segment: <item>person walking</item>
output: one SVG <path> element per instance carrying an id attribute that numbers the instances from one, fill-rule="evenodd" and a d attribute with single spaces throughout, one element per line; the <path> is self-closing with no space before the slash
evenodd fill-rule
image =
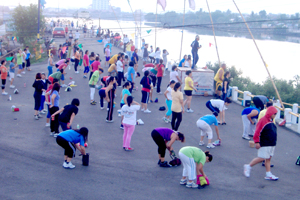
<path id="1" fill-rule="evenodd" d="M 41 117 L 38 112 L 40 107 L 41 102 L 41 98 L 43 91 L 46 91 L 43 88 L 43 83 L 41 79 L 41 73 L 37 73 L 35 79 L 34 83 L 33 83 L 32 87 L 36 89 L 35 90 L 33 97 L 34 95 L 35 102 L 34 107 L 35 115 L 34 113 L 34 117 L 37 121 Z M 1 75 L 2 77 L 2 74 Z"/>
<path id="2" fill-rule="evenodd" d="M 128 96 L 126 102 L 126 104 L 122 106 L 121 111 L 122 120 L 122 124 L 124 128 L 123 141 L 123 149 L 126 151 L 132 151 L 135 149 L 131 148 L 130 141 L 131 143 L 131 138 L 135 129 L 136 121 L 136 113 L 140 108 L 140 104 L 135 101 L 133 101 L 133 97 L 132 96 Z"/>
<path id="3" fill-rule="evenodd" d="M 141 79 L 140 83 L 142 86 L 142 91 L 141 89 L 142 95 L 141 104 L 142 106 L 141 111 L 143 111 L 145 113 L 151 113 L 150 109 L 149 111 L 147 107 L 147 106 L 149 99 L 149 95 L 151 88 L 151 81 L 149 77 L 148 78 L 149 74 L 149 71 L 145 71 L 144 73 L 144 77 Z"/>
<path id="4" fill-rule="evenodd" d="M 165 123 L 167 123 L 171 122 L 170 117 L 172 113 L 171 107 L 172 105 L 172 94 L 171 96 L 172 90 L 173 90 L 175 85 L 175 81 L 173 79 L 168 86 L 165 92 L 164 93 L 164 94 L 166 98 L 167 110 L 168 108 L 167 112 L 163 118 L 163 121 L 164 119 Z"/>
<path id="5" fill-rule="evenodd" d="M 50 122 L 50 130 L 51 134 L 49 135 L 53 135 L 55 138 L 59 133 L 59 124 L 58 115 L 52 115 L 59 110 L 59 101 L 60 97 L 59 93 L 60 87 L 59 83 L 55 83 L 50 93 L 49 92 L 50 98 L 50 103 L 49 108 L 50 114 L 52 118 Z"/>
<path id="6" fill-rule="evenodd" d="M 105 92 L 107 98 L 108 106 L 108 110 L 107 115 L 106 122 L 110 123 L 113 122 L 113 108 L 115 95 L 115 91 L 116 89 L 114 85 L 116 82 L 116 78 L 114 77 L 110 77 L 107 82 L 108 82 L 108 86 L 106 87 Z"/>
<path id="7" fill-rule="evenodd" d="M 101 74 L 103 73 L 103 69 L 99 68 L 98 69 L 94 71 L 92 76 L 90 80 L 89 79 L 90 95 L 91 103 L 89 104 L 94 105 L 96 105 L 96 102 L 94 98 L 95 90 L 95 86 L 97 83 L 99 79 L 100 75 Z M 100 58 L 98 57 L 96 57 L 96 62 L 97 60 L 98 59 Z"/>
<path id="8" fill-rule="evenodd" d="M 8 70 L 5 65 L 6 65 L 7 62 L 4 60 L 2 60 L 1 63 L 1 65 L 0 69 L 1 75 L 2 86 L 1 87 L 2 91 L 2 95 L 6 95 L 9 93 L 5 92 L 5 88 L 7 76 L 8 74 Z"/>
<path id="9" fill-rule="evenodd" d="M 180 184 L 182 185 L 186 185 L 187 188 L 198 188 L 198 185 L 193 181 L 196 179 L 196 175 L 203 175 L 204 178 L 208 178 L 204 172 L 203 168 L 205 164 L 212 161 L 213 157 L 208 151 L 203 152 L 202 150 L 196 147 L 188 146 L 184 147 L 179 150 L 179 156 L 183 165 L 182 179 L 180 180 Z"/>
<path id="10" fill-rule="evenodd" d="M 192 72 L 193 71 L 189 70 L 187 72 L 186 70 L 186 75 L 187 75 L 185 79 L 185 84 L 184 91 L 186 96 L 186 100 L 184 102 L 184 107 L 187 103 L 187 108 L 186 112 L 189 113 L 195 112 L 190 108 L 191 104 L 192 96 L 192 92 L 194 89 L 197 93 L 197 89 L 194 87 L 194 83 L 192 79 Z"/>
<path id="11" fill-rule="evenodd" d="M 218 113 L 214 112 L 213 115 L 206 115 L 198 119 L 196 123 L 197 127 L 201 130 L 199 146 L 203 146 L 204 144 L 203 140 L 206 135 L 208 139 L 208 143 L 207 148 L 215 148 L 215 146 L 211 143 L 212 137 L 213 139 L 213 134 L 212 130 L 210 126 L 214 124 L 217 135 L 219 141 L 219 145 L 221 140 L 218 127 L 218 122 L 216 117 L 218 116 Z"/>
<path id="12" fill-rule="evenodd" d="M 64 150 L 64 158 L 63 167 L 66 169 L 72 169 L 76 166 L 72 164 L 71 159 L 76 156 L 75 155 L 76 149 L 80 151 L 82 155 L 86 155 L 86 153 L 84 145 L 87 141 L 88 139 L 88 130 L 86 127 L 82 127 L 82 128 L 74 130 L 69 130 L 62 132 L 57 136 L 56 140 L 57 144 L 63 148 Z"/>
<path id="13" fill-rule="evenodd" d="M 246 177 L 250 177 L 250 172 L 253 166 L 265 160 L 265 164 L 266 172 L 265 180 L 268 180 L 277 181 L 279 178 L 272 174 L 271 171 L 271 159 L 274 155 L 275 148 L 277 140 L 277 130 L 276 125 L 272 122 L 275 117 L 277 113 L 277 109 L 275 107 L 271 106 L 267 109 L 265 116 L 258 122 L 254 135 L 253 140 L 254 140 L 256 149 L 258 149 L 258 154 L 257 158 L 254 158 L 249 164 L 245 164 L 244 167 L 244 174 Z"/>
<path id="14" fill-rule="evenodd" d="M 246 140 L 250 140 L 250 137 L 253 137 L 255 131 L 256 125 L 256 124 L 260 111 L 258 108 L 250 107 L 248 107 L 243 110 L 241 114 L 242 115 L 243 127 L 243 133 L 242 138 Z"/>
<path id="15" fill-rule="evenodd" d="M 162 127 L 158 127 L 160 128 L 156 128 L 151 132 L 151 136 L 154 142 L 157 144 L 158 148 L 158 155 L 159 159 L 158 164 L 160 167 L 171 167 L 165 159 L 165 152 L 167 148 L 171 155 L 176 155 L 172 146 L 173 145 L 175 141 L 181 141 L 182 143 L 185 142 L 185 135 L 180 132 L 175 131 L 168 128 Z"/>
<path id="16" fill-rule="evenodd" d="M 195 38 L 195 39 L 192 43 L 191 45 L 192 49 L 191 53 L 192 51 L 193 60 L 193 64 L 191 68 L 193 69 L 195 68 L 198 61 L 199 60 L 198 51 L 202 46 L 200 45 L 199 44 L 200 37 L 197 34 Z"/>
<path id="17" fill-rule="evenodd" d="M 161 85 L 163 74 L 165 67 L 165 65 L 163 63 L 163 59 L 160 59 L 159 64 L 158 63 L 156 67 L 157 69 L 157 75 L 156 73 L 157 79 L 157 92 L 158 94 L 162 94 L 161 91 Z"/>
<path id="18" fill-rule="evenodd" d="M 171 124 L 172 130 L 177 131 L 179 127 L 182 120 L 182 114 L 184 113 L 183 96 L 182 92 L 180 92 L 181 84 L 178 82 L 177 82 L 174 87 L 174 91 L 173 89 L 171 93 L 172 99 L 172 104 L 171 108 L 172 112 L 172 119 Z"/>

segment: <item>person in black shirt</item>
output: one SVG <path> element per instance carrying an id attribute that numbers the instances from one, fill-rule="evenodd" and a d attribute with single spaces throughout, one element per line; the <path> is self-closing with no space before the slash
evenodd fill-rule
<path id="1" fill-rule="evenodd" d="M 222 100 L 226 101 L 225 100 L 227 96 L 228 91 L 230 82 L 229 80 L 230 76 L 230 72 L 228 70 L 224 75 L 223 85 L 222 92 L 223 96 L 222 94 Z"/>
<path id="2" fill-rule="evenodd" d="M 74 119 L 78 112 L 78 107 L 80 104 L 80 103 L 79 99 L 75 98 L 74 98 L 71 103 L 71 105 L 67 105 L 62 108 L 53 114 L 52 116 L 54 116 L 58 114 L 60 114 L 59 118 L 58 116 L 59 123 L 63 131 L 65 131 L 73 128 L 71 126 Z"/>
<path id="3" fill-rule="evenodd" d="M 198 49 L 202 48 L 201 47 L 201 44 L 200 46 L 198 40 L 199 42 L 200 38 L 197 34 L 196 37 L 194 41 L 193 41 L 191 45 L 192 49 L 193 61 L 193 63 L 191 68 L 194 69 L 197 63 L 199 58 L 198 53 Z"/>
<path id="4" fill-rule="evenodd" d="M 41 73 L 38 73 L 37 72 L 35 81 L 32 86 L 33 87 L 35 88 L 34 96 L 33 94 L 35 101 L 34 109 L 35 111 L 34 118 L 37 120 L 42 117 L 38 114 L 38 111 L 40 107 L 43 90 L 44 91 L 46 90 L 42 88 L 44 88 L 44 84 L 42 80 L 41 79 Z"/>

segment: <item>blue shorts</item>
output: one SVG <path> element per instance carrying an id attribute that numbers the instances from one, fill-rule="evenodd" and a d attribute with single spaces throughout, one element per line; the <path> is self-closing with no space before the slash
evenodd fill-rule
<path id="1" fill-rule="evenodd" d="M 22 64 L 20 64 L 18 65 L 19 69 L 23 69 L 23 68 Z"/>
<path id="2" fill-rule="evenodd" d="M 84 73 L 88 73 L 89 71 L 89 66 L 86 66 L 84 70 Z"/>

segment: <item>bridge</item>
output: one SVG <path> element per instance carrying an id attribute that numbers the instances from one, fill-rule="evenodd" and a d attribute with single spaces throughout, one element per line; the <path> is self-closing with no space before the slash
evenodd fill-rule
<path id="1" fill-rule="evenodd" d="M 100 109 L 100 105 L 90 105 L 88 80 L 83 78 L 83 71 L 76 75 L 73 69 L 67 69 L 66 81 L 71 76 L 77 85 L 70 93 L 60 89 L 60 108 L 76 97 L 80 99 L 79 111 L 74 121 L 74 125 L 86 126 L 89 130 L 89 139 L 87 151 L 90 155 L 90 166 L 86 167 L 81 165 L 81 159 L 78 152 L 72 161 L 76 168 L 72 170 L 67 170 L 62 167 L 63 159 L 63 149 L 56 144 L 55 138 L 49 136 L 49 127 L 45 127 L 46 120 L 45 114 L 39 121 L 33 118 L 34 90 L 31 85 L 37 72 L 47 72 L 47 63 L 43 62 L 32 66 L 32 72 L 28 72 L 21 78 L 15 78 L 15 84 L 20 94 L 12 94 L 12 89 L 6 88 L 13 100 L 8 101 L 8 96 L 0 96 L 0 120 L 1 128 L 0 151 L 0 166 L 1 176 L 0 199 L 125 199 L 225 199 L 296 199 L 299 195 L 299 166 L 295 165 L 296 158 L 300 155 L 299 135 L 284 127 L 277 126 L 278 136 L 276 150 L 272 162 L 275 166 L 272 170 L 273 174 L 279 177 L 278 182 L 264 180 L 265 168 L 260 165 L 255 166 L 252 170 L 250 179 L 243 176 L 243 165 L 250 162 L 257 154 L 256 149 L 249 147 L 248 141 L 242 139 L 243 128 L 241 114 L 244 107 L 237 103 L 232 103 L 226 111 L 226 125 L 219 125 L 222 142 L 221 146 L 209 150 L 214 157 L 211 163 L 205 164 L 204 170 L 210 180 L 211 185 L 203 189 L 189 189 L 179 184 L 182 172 L 182 166 L 167 169 L 158 167 L 157 147 L 150 135 L 152 130 L 157 127 L 172 127 L 161 119 L 165 113 L 158 110 L 159 106 L 165 106 L 165 97 L 154 92 L 153 99 L 158 98 L 160 102 L 147 105 L 152 114 L 138 113 L 136 118 L 144 120 L 145 125 L 137 125 L 130 144 L 135 150 L 131 152 L 125 152 L 122 148 L 122 138 L 123 132 L 120 128 L 120 119 L 117 112 L 120 100 L 120 91 L 118 87 L 113 123 L 105 123 L 107 112 Z M 205 104 L 212 97 L 193 96 L 191 108 L 196 112 L 184 114 L 179 130 L 186 135 L 186 143 L 175 142 L 173 146 L 177 155 L 180 148 L 184 146 L 198 146 L 200 138 L 200 131 L 196 126 L 196 121 L 202 116 L 210 113 Z M 87 39 L 83 41 L 84 49 L 90 52 L 100 53 L 103 65 L 103 46 L 94 39 Z M 138 90 L 133 93 L 135 100 L 140 103 L 141 95 L 140 86 Z M 168 73 L 162 80 L 162 89 L 165 90 L 169 79 Z M 20 108 L 20 112 L 11 112 L 12 104 Z M 233 92 L 233 100 L 237 100 L 238 87 Z M 249 99 L 248 92 L 243 92 L 243 99 Z M 120 50 L 113 47 L 113 55 Z M 201 146 L 202 151 L 208 150 L 205 146 Z M 58 38 L 56 44 L 63 43 Z M 166 160 L 170 161 L 170 157 L 166 154 Z M 139 68 L 140 73 L 142 64 L 140 61 Z M 96 92 L 96 101 L 100 102 Z M 215 132 L 213 140 L 217 138 Z M 141 81 L 138 77 L 136 82 Z M 203 142 L 207 143 L 206 137 Z M 22 86 L 26 83 L 27 87 Z"/>

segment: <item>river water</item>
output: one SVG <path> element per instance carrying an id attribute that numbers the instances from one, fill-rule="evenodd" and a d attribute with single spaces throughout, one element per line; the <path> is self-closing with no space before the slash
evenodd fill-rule
<path id="1" fill-rule="evenodd" d="M 252 81 L 261 82 L 265 80 L 268 76 L 267 72 L 256 48 L 252 40 L 244 38 L 224 37 L 216 37 L 221 62 L 225 63 L 229 66 L 234 66 L 238 69 L 241 69 L 244 77 L 250 77 Z M 267 40 L 256 40 L 257 44 L 267 64 L 271 75 L 277 77 L 275 78 L 290 80 L 296 75 L 300 75 L 300 66 L 299 62 L 300 44 L 296 43 Z M 180 55 L 181 37 L 182 33 L 181 30 L 175 29 L 157 29 L 156 46 L 161 49 L 167 49 L 169 53 L 168 60 L 178 61 Z M 200 43 L 203 47 L 198 51 L 199 57 L 199 61 L 197 65 L 200 67 L 204 67 L 208 61 L 214 63 L 218 61 L 215 45 L 214 36 L 200 35 Z M 148 44 L 154 47 L 155 41 L 155 28 L 138 23 L 142 26 L 142 36 Z M 182 57 L 185 54 L 191 54 L 191 49 L 190 45 L 194 39 L 196 34 L 188 31 L 184 31 L 182 50 Z M 134 39 L 132 37 L 135 32 L 135 22 L 120 21 L 121 28 L 123 29 L 123 33 L 128 35 L 130 39 Z M 121 33 L 117 21 L 111 20 L 101 20 L 100 23 L 102 29 L 106 29 L 108 28 L 114 32 L 118 32 Z M 99 19 L 94 19 L 92 23 L 98 27 Z M 148 34 L 145 30 L 152 31 Z M 87 25 L 91 27 L 91 22 Z M 210 48 L 209 43 L 213 44 Z"/>

